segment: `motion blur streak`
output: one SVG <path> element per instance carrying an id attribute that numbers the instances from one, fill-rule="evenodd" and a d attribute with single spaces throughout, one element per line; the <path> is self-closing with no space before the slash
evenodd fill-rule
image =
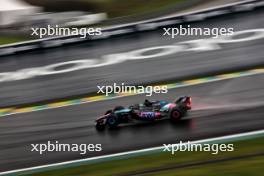
<path id="1" fill-rule="evenodd" d="M 41 111 L 17 115 L 15 118 L 0 118 L 0 145 L 1 151 L 0 155 L 1 171 L 4 171 L 41 165 L 79 159 L 83 157 L 90 157 L 150 147 L 158 146 L 164 143 L 170 143 L 180 141 L 195 140 L 219 136 L 241 132 L 263 129 L 264 122 L 263 118 L 264 114 L 263 110 L 264 94 L 264 78 L 263 74 L 259 74 L 235 79 L 231 79 L 186 87 L 171 90 L 167 95 L 155 95 L 150 99 L 164 99 L 172 101 L 181 95 L 191 95 L 193 98 L 193 105 L 195 110 L 190 112 L 189 116 L 184 120 L 175 125 L 166 120 L 157 123 L 147 124 L 138 124 L 130 126 L 126 126 L 114 131 L 108 130 L 104 133 L 98 133 L 94 127 L 94 119 L 102 114 L 106 110 L 111 108 L 116 105 L 128 105 L 140 102 L 144 100 L 144 96 L 140 95 L 125 97 L 108 101 L 102 101 L 50 110 L 45 111 Z M 84 156 L 72 153 L 56 153 L 44 155 L 40 158 L 38 154 L 30 152 L 30 143 L 44 143 L 49 140 L 57 140 L 66 143 L 75 143 L 80 144 L 85 141 L 88 143 L 102 143 L 103 152 L 93 153 L 89 153 Z M 213 108 L 209 105 L 217 106 L 222 108 Z M 244 106 L 238 107 L 237 101 Z"/>
<path id="2" fill-rule="evenodd" d="M 0 117 L 0 172 L 84 158 L 147 148 L 180 141 L 195 140 L 263 129 L 264 123 L 264 90 L 264 74 L 256 74 L 234 79 L 228 79 L 202 84 L 196 84 L 175 89 L 171 89 L 167 95 L 154 94 L 150 99 L 172 101 L 182 95 L 188 95 L 192 97 L 194 110 L 188 116 L 177 124 L 173 124 L 166 120 L 149 124 L 141 123 L 122 127 L 116 130 L 110 130 L 100 133 L 95 130 L 94 123 L 95 118 L 102 115 L 105 111 L 119 105 L 126 106 L 144 101 L 145 95 L 128 96 L 108 101 L 98 101 L 55 109 L 18 114 L 14 118 Z M 7 107 L 72 96 L 81 95 L 97 91 L 97 86 L 115 83 L 119 84 L 124 83 L 133 85 L 146 84 L 171 80 L 184 80 L 191 77 L 203 75 L 214 75 L 219 73 L 263 67 L 264 45 L 263 39 L 244 42 L 220 43 L 221 49 L 200 52 L 192 51 L 175 53 L 158 58 L 133 60 L 101 67 L 86 69 L 55 75 L 38 76 L 34 78 L 1 83 L 0 96 L 0 107 Z M 3 57 L 0 60 L 0 69 L 2 73 L 30 68 L 41 67 L 58 63 L 79 60 L 85 58 L 101 58 L 101 56 L 116 53 L 123 53 L 151 47 L 168 45 L 202 38 L 189 36 L 172 38 L 162 37 L 162 30 L 121 36 L 106 40 L 90 42 L 78 45 Z M 261 9 L 256 11 L 218 17 L 193 24 L 192 27 L 203 27 L 209 25 L 213 27 L 233 27 L 235 31 L 264 28 L 264 11 Z M 56 140 L 62 143 L 101 143 L 103 151 L 97 153 L 91 152 L 81 156 L 75 153 L 55 153 L 39 156 L 39 154 L 30 152 L 30 144 L 44 143 Z"/>
<path id="3" fill-rule="evenodd" d="M 83 162 L 88 163 L 86 162 L 92 161 L 96 162 L 96 160 L 101 160 L 105 159 L 116 158 L 124 156 L 128 156 L 132 154 L 139 154 L 151 151 L 158 151 L 163 150 L 164 152 L 164 145 L 159 147 L 154 147 L 138 150 L 131 151 L 118 153 L 107 155 L 100 156 L 75 160 L 68 161 L 64 162 L 51 164 L 39 166 L 28 168 L 13 170 L 11 171 L 1 172 L 0 175 L 13 174 L 17 174 L 22 172 L 26 172 L 30 171 L 32 173 L 40 171 L 41 169 L 50 168 L 50 167 L 55 168 L 59 166 L 59 167 L 63 167 L 65 166 L 66 168 L 72 164 L 74 164 L 78 165 L 78 164 Z M 258 131 L 253 131 L 249 132 L 223 136 L 214 138 L 204 139 L 196 141 L 192 141 L 189 143 L 194 144 L 198 144 L 210 142 L 216 142 L 229 140 L 236 141 L 242 139 L 240 138 L 259 136 L 263 135 L 264 131 L 264 130 L 256 130 Z M 185 143 L 187 142 L 183 143 L 181 144 L 187 144 Z"/>
<path id="4" fill-rule="evenodd" d="M 43 101 L 50 100 L 72 96 L 78 96 L 97 91 L 97 85 L 104 85 L 114 83 L 120 84 L 123 82 L 129 85 L 147 84 L 153 82 L 161 82 L 165 80 L 180 80 L 195 76 L 213 74 L 223 71 L 231 71 L 235 69 L 247 69 L 259 66 L 264 65 L 263 55 L 264 39 L 260 37 L 262 33 L 258 32 L 254 34 L 236 36 L 231 40 L 225 40 L 219 43 L 199 45 L 197 47 L 197 42 L 189 42 L 202 39 L 204 37 L 186 36 L 178 36 L 173 39 L 164 35 L 162 30 L 153 31 L 126 35 L 104 40 L 89 42 L 73 46 L 50 49 L 45 51 L 37 51 L 11 56 L 1 57 L 0 62 L 0 67 L 1 73 L 11 72 L 13 73 L 17 70 L 21 70 L 31 68 L 40 68 L 64 62 L 79 62 L 83 59 L 92 59 L 95 65 L 105 63 L 100 61 L 95 63 L 95 58 L 102 58 L 102 56 L 111 55 L 119 53 L 133 53 L 134 59 L 152 56 L 152 59 L 122 60 L 129 57 L 125 57 L 121 58 L 116 56 L 113 62 L 121 62 L 118 64 L 113 64 L 101 67 L 77 70 L 73 72 L 66 72 L 62 74 L 49 74 L 49 72 L 54 73 L 58 73 L 62 70 L 73 69 L 72 65 L 65 65 L 54 70 L 49 70 L 46 75 L 38 76 L 33 78 L 6 82 L 1 82 L 0 97 L 0 107 L 6 107 Z M 207 20 L 192 24 L 193 27 L 204 27 L 210 25 L 210 27 L 233 27 L 235 31 L 245 31 L 255 29 L 264 29 L 264 11 L 262 9 L 251 12 L 249 12 L 233 15 L 229 15 Z M 172 50 L 153 50 L 146 52 L 146 48 L 154 48 L 158 46 L 170 46 L 182 42 L 185 47 L 183 51 L 155 57 L 159 53 L 163 54 Z M 258 36 L 256 40 L 252 40 L 251 36 Z M 77 66 L 82 67 L 81 62 Z M 247 38 L 247 41 L 240 40 Z M 145 49 L 143 54 L 141 49 Z M 24 77 L 29 75 L 22 74 Z"/>
<path id="5" fill-rule="evenodd" d="M 209 51 L 219 49 L 221 49 L 219 43 L 231 43 L 242 42 L 260 39 L 264 38 L 264 29 L 252 29 L 250 30 L 240 31 L 235 33 L 232 37 L 223 36 L 222 38 L 216 39 L 205 39 L 186 41 L 179 43 L 182 45 L 167 45 L 145 48 L 124 53 L 112 54 L 108 55 L 104 55 L 102 60 L 95 59 L 79 60 L 57 63 L 42 67 L 29 68 L 20 70 L 13 72 L 0 73 L 0 82 L 12 81 L 33 78 L 39 76 L 60 74 L 79 70 L 107 66 L 117 64 L 130 60 L 147 59 L 165 56 L 173 54 L 180 52 L 195 51 Z M 240 35 L 252 34 L 246 37 L 237 39 L 232 38 Z M 144 55 L 144 53 L 158 51 L 160 52 L 154 54 Z M 191 44 L 188 47 L 181 44 Z M 61 67 L 67 67 L 63 69 L 58 69 Z"/>
<path id="6" fill-rule="evenodd" d="M 137 93 L 131 93 L 123 94 L 125 93 L 122 93 L 118 94 L 111 94 L 110 96 L 100 95 L 93 96 L 81 98 L 79 99 L 72 99 L 64 101 L 60 101 L 47 104 L 31 106 L 18 108 L 14 107 L 3 108 L 2 110 L 0 107 L 0 117 L 1 117 L 18 114 L 23 113 L 27 113 L 37 111 L 52 109 L 64 107 L 69 106 L 77 105 L 81 104 L 94 102 L 98 101 L 109 100 L 122 97 L 129 96 L 137 95 Z M 259 68 L 260 69 L 256 69 L 239 72 L 229 73 L 213 76 L 189 80 L 173 83 L 161 85 L 159 85 L 160 87 L 165 86 L 169 88 L 167 89 L 174 89 L 176 88 L 188 86 L 200 84 L 223 80 L 236 78 L 253 75 L 258 74 L 263 74 L 264 72 L 264 67 L 263 69 Z"/>

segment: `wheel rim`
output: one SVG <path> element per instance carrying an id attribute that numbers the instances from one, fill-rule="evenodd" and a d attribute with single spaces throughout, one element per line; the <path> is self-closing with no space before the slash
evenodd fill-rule
<path id="1" fill-rule="evenodd" d="M 174 119 L 178 119 L 180 117 L 180 113 L 178 111 L 174 111 L 172 112 L 172 116 Z"/>
<path id="2" fill-rule="evenodd" d="M 108 118 L 108 123 L 112 125 L 115 123 L 115 119 L 114 118 L 110 118 L 109 120 Z"/>

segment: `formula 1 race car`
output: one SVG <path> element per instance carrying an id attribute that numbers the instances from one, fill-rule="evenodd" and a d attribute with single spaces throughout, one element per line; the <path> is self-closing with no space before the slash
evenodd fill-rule
<path id="1" fill-rule="evenodd" d="M 104 130 L 106 126 L 107 127 L 112 128 L 116 128 L 119 124 L 128 123 L 135 121 L 135 120 L 140 121 L 153 121 L 165 118 L 169 118 L 172 122 L 176 122 L 181 119 L 185 115 L 187 111 L 191 109 L 191 97 L 187 96 L 182 96 L 173 103 L 161 100 L 159 101 L 150 101 L 146 99 L 143 103 L 133 105 L 126 108 L 122 106 L 118 106 L 113 109 L 106 111 L 106 113 L 102 116 L 97 119 L 96 120 L 96 129 L 99 130 Z"/>

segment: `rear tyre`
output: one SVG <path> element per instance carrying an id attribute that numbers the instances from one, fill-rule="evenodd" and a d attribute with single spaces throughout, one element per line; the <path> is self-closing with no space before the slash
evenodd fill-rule
<path id="1" fill-rule="evenodd" d="M 108 127 L 112 129 L 117 127 L 119 123 L 118 120 L 118 118 L 114 115 L 112 115 L 108 117 L 107 120 L 107 125 L 110 126 Z"/>
<path id="2" fill-rule="evenodd" d="M 172 122 L 176 122 L 180 120 L 182 117 L 182 112 L 177 108 L 173 108 L 170 113 L 170 119 Z"/>

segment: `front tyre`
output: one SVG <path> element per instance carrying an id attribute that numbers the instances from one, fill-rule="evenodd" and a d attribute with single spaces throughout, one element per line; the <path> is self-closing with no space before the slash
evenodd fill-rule
<path id="1" fill-rule="evenodd" d="M 170 113 L 170 119 L 172 122 L 176 122 L 180 120 L 182 117 L 182 112 L 177 108 L 173 108 Z"/>
<path id="2" fill-rule="evenodd" d="M 112 129 L 117 127 L 119 123 L 118 120 L 118 118 L 114 115 L 112 115 L 107 118 L 107 122 L 106 122 L 110 129 L 111 128 Z"/>
<path id="3" fill-rule="evenodd" d="M 96 129 L 99 131 L 103 131 L 105 128 L 105 124 L 101 122 L 97 122 L 96 125 Z"/>

